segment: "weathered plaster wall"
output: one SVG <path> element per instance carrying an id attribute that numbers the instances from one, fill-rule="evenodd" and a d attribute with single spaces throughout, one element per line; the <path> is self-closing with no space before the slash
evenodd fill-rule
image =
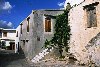
<path id="1" fill-rule="evenodd" d="M 25 56 L 28 58 L 32 58 L 32 56 L 34 55 L 34 51 L 35 45 L 34 47 L 35 43 L 35 39 L 33 35 L 33 32 L 36 32 L 32 30 L 34 29 L 34 19 L 33 21 L 34 16 L 32 12 L 28 17 L 22 21 L 22 35 L 21 33 L 19 39 L 21 47 L 24 52 Z M 29 22 L 29 32 L 27 32 L 27 22 L 28 24 L 27 18 L 29 17 L 30 17 Z"/>
<path id="2" fill-rule="evenodd" d="M 33 11 L 28 17 L 30 17 L 29 22 L 29 26 L 30 28 L 28 33 L 27 30 L 27 19 L 23 20 L 22 25 L 23 23 L 22 28 L 22 33 L 19 38 L 20 43 L 25 54 L 28 59 L 32 59 L 32 58 L 43 50 L 43 48 L 42 48 L 46 39 L 50 39 L 53 35 L 53 30 L 55 19 L 53 18 L 51 19 L 52 25 L 52 31 L 50 32 L 44 32 L 44 25 L 45 15 L 48 15 L 55 16 L 59 14 L 62 14 L 64 12 L 61 10 L 35 10 L 37 11 Z M 28 39 L 28 43 L 27 41 Z M 25 40 L 25 44 L 24 42 Z"/>
<path id="3" fill-rule="evenodd" d="M 36 46 L 36 54 L 38 54 L 41 50 L 41 49 L 43 46 L 46 39 L 51 39 L 52 35 L 53 37 L 53 33 L 54 27 L 53 29 L 54 26 L 55 18 L 51 18 L 51 22 L 52 28 L 51 32 L 45 32 L 44 29 L 45 16 L 43 15 L 48 15 L 55 16 L 59 14 L 62 14 L 64 12 L 62 11 L 48 10 L 39 10 L 35 12 L 34 15 L 35 17 L 34 18 L 36 31 L 36 37 L 39 37 L 40 39 L 40 41 L 36 41 L 37 45 Z M 37 40 L 37 39 L 36 38 L 36 40 Z M 43 49 L 42 48 L 42 50 L 43 50 Z"/>
<path id="4" fill-rule="evenodd" d="M 45 15 L 55 16 L 59 14 L 62 14 L 64 12 L 61 10 L 39 10 L 35 12 L 34 13 L 34 21 L 35 23 L 34 24 L 36 32 L 35 38 L 36 36 L 35 43 L 36 41 L 35 50 L 35 55 L 42 51 L 44 49 L 42 48 L 46 39 L 50 40 L 53 35 L 54 30 L 55 18 L 52 18 L 51 16 L 51 25 L 52 29 L 51 27 L 51 32 L 45 32 L 45 27 L 44 29 L 45 24 L 44 26 L 45 19 Z M 40 41 L 37 40 L 37 38 L 40 38 Z"/>
<path id="5" fill-rule="evenodd" d="M 94 1 L 93 1 L 89 2 L 91 1 L 87 2 L 87 1 L 71 9 L 70 14 L 69 12 L 69 17 L 71 28 L 71 35 L 72 33 L 70 47 L 70 52 L 74 54 L 76 57 L 79 62 L 80 60 L 80 63 L 87 63 L 89 59 L 88 60 L 88 56 L 89 56 L 87 51 L 85 47 L 89 42 L 89 41 L 97 35 L 100 31 L 100 0 L 99 3 L 96 7 L 97 22 L 97 27 L 95 27 L 87 28 L 87 19 L 86 12 L 87 11 L 83 10 L 83 6 L 88 5 L 96 2 Z M 98 58 L 100 58 L 99 56 Z"/>

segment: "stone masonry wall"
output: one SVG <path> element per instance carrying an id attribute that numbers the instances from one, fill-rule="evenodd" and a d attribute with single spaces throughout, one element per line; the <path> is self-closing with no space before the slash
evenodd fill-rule
<path id="1" fill-rule="evenodd" d="M 21 33 L 19 39 L 21 47 L 25 55 L 28 59 L 33 58 L 31 57 L 35 54 L 34 51 L 35 45 L 34 47 L 35 43 L 35 37 L 33 35 L 34 30 L 33 32 L 34 26 L 34 19 L 33 21 L 34 16 L 32 12 L 26 19 L 22 21 L 22 35 Z M 30 17 L 29 22 L 29 32 L 27 32 L 27 21 L 28 23 L 27 18 Z M 20 24 L 20 26 L 21 26 L 21 25 Z M 35 35 L 35 34 L 34 33 L 34 35 Z"/>
<path id="2" fill-rule="evenodd" d="M 52 28 L 51 27 L 52 31 L 50 32 L 44 32 L 44 25 L 45 19 L 45 15 L 51 16 L 55 16 L 59 14 L 62 14 L 63 12 L 63 10 L 35 10 L 37 11 L 33 11 L 28 17 L 30 17 L 29 22 L 29 26 L 30 28 L 28 33 L 27 30 L 27 18 L 24 20 L 22 22 L 23 26 L 22 24 L 22 33 L 19 39 L 20 39 L 20 43 L 23 50 L 27 58 L 31 60 L 31 59 L 43 50 L 43 48 L 42 48 L 46 39 L 51 39 L 52 35 L 53 37 L 53 33 L 54 27 L 53 29 L 54 26 L 55 18 L 52 18 L 51 20 L 52 24 L 51 22 Z"/>
<path id="3" fill-rule="evenodd" d="M 73 54 L 74 54 L 77 60 L 81 63 L 88 63 L 89 59 L 88 57 L 89 55 L 87 54 L 90 54 L 86 51 L 88 51 L 85 47 L 89 42 L 89 41 L 97 35 L 100 31 L 100 5 L 100 1 L 98 1 L 94 0 L 96 1 L 93 1 L 89 2 L 91 1 L 86 1 L 79 5 L 71 9 L 70 14 L 69 12 L 69 17 L 71 29 L 71 35 L 72 33 L 70 44 L 70 50 L 69 51 Z M 96 2 L 99 2 L 99 3 L 96 7 L 96 11 L 97 21 L 97 27 L 95 27 L 87 28 L 87 19 L 86 10 L 83 10 L 83 6 L 88 5 Z M 100 58 L 99 56 L 98 58 Z"/>

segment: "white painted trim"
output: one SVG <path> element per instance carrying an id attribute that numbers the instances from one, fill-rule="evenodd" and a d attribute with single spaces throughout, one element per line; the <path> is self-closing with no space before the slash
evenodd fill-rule
<path id="1" fill-rule="evenodd" d="M 45 18 L 47 17 L 43 16 L 43 23 L 44 33 L 47 34 L 53 34 L 53 19 L 51 17 L 51 32 L 45 32 Z"/>

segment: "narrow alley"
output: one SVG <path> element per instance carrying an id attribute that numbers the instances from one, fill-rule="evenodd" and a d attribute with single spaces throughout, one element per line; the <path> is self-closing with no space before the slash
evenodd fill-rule
<path id="1" fill-rule="evenodd" d="M 15 51 L 9 50 L 0 50 L 0 67 L 30 67 L 28 63 L 25 58 L 24 54 L 17 54 L 13 52 Z"/>

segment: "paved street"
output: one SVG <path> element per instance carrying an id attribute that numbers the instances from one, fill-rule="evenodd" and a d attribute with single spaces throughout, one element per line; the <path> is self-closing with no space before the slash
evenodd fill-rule
<path id="1" fill-rule="evenodd" d="M 26 59 L 25 58 L 25 57 L 23 53 L 21 54 L 15 54 L 14 51 L 8 50 L 0 50 L 0 67 L 88 67 L 86 66 L 79 66 L 71 64 L 68 64 L 65 62 L 60 61 L 56 62 L 56 63 L 51 61 L 47 62 L 42 61 L 41 63 L 35 64 L 31 63 L 33 64 L 30 63 L 29 65 Z"/>
<path id="2" fill-rule="evenodd" d="M 14 51 L 6 50 L 7 51 L 3 50 L 0 50 L 0 67 L 30 67 L 25 58 L 24 54 L 15 54 Z"/>

